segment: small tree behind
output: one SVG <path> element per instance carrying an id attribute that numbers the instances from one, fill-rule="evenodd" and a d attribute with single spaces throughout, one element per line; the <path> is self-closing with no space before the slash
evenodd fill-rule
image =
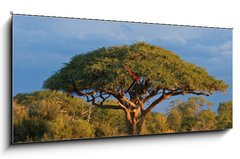
<path id="1" fill-rule="evenodd" d="M 223 102 L 219 104 L 218 113 L 217 122 L 218 120 L 218 128 L 221 129 L 232 128 L 232 101 L 227 101 L 229 102 Z"/>

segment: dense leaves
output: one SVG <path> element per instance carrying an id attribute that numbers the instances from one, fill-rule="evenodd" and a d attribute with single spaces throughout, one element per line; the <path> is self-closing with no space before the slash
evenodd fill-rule
<path id="1" fill-rule="evenodd" d="M 128 135 L 128 129 L 126 124 L 124 111 L 120 110 L 106 109 L 102 109 L 92 106 L 83 100 L 78 98 L 72 98 L 64 93 L 52 91 L 41 91 L 27 94 L 19 94 L 14 97 L 13 108 L 13 130 L 14 142 L 27 142 L 38 141 L 63 140 L 85 138 L 101 137 L 124 136 Z M 217 113 L 212 111 L 211 108 L 212 103 L 207 102 L 204 98 L 191 98 L 186 101 L 172 101 L 171 108 L 167 114 L 155 112 L 148 114 L 144 122 L 141 134 L 154 134 L 179 132 L 212 130 L 230 128 L 232 125 L 232 103 L 231 101 L 220 103 Z M 115 101 L 108 100 L 107 103 L 114 103 Z"/>
<path id="2" fill-rule="evenodd" d="M 167 121 L 167 117 L 166 115 L 161 113 L 154 112 L 149 114 L 148 115 L 145 121 L 144 122 L 143 129 L 142 127 L 141 134 L 155 134 L 166 133 L 170 133 L 171 131 L 169 125 L 169 123 Z"/>
<path id="3" fill-rule="evenodd" d="M 230 101 L 226 102 L 220 103 L 220 105 L 218 109 L 218 115 L 219 113 L 218 120 L 218 127 L 219 129 L 230 128 L 232 127 L 232 101 Z"/>
<path id="4" fill-rule="evenodd" d="M 92 112 L 91 115 L 90 123 L 96 128 L 95 131 L 96 138 L 97 137 L 105 137 L 118 136 L 122 136 L 127 135 L 128 130 L 127 129 L 124 112 L 121 110 L 102 109 L 97 108 L 95 107 Z"/>
<path id="5" fill-rule="evenodd" d="M 215 91 L 220 91 L 224 92 L 228 86 L 221 80 L 217 80 L 208 74 L 205 69 L 184 61 L 177 55 L 170 51 L 157 46 L 152 45 L 142 42 L 129 45 L 130 46 L 124 45 L 98 49 L 87 53 L 74 56 L 69 63 L 68 63 L 61 69 L 45 81 L 44 88 L 55 90 L 62 90 L 66 92 L 76 92 L 76 91 L 89 89 L 94 90 L 100 89 L 109 90 L 126 90 L 132 82 L 132 78 L 129 73 L 125 70 L 123 66 L 127 66 L 136 73 L 138 77 L 143 78 L 151 84 L 152 89 L 160 88 L 163 89 L 175 90 L 175 89 L 200 91 L 206 93 L 212 93 Z"/>
<path id="6" fill-rule="evenodd" d="M 69 97 L 64 94 L 59 92 L 46 91 L 42 91 L 28 94 L 19 94 L 14 97 L 14 101 L 13 105 L 14 113 L 13 117 L 14 119 L 14 142 L 25 141 L 38 141 L 49 140 L 64 139 L 85 138 L 94 137 L 94 130 L 92 125 L 85 121 L 87 117 L 86 113 L 85 113 L 88 109 L 88 103 L 85 103 L 82 99 L 74 98 Z"/>
<path id="7" fill-rule="evenodd" d="M 172 102 L 172 107 L 169 112 L 168 116 L 169 128 L 176 132 L 200 131 L 211 130 L 215 130 L 222 129 L 231 128 L 232 124 L 232 110 L 231 112 L 232 103 L 231 101 L 220 103 L 220 105 L 218 109 L 218 113 L 212 111 L 210 107 L 214 104 L 210 102 L 208 102 L 202 97 L 193 97 L 195 98 L 190 98 L 186 101 L 181 101 L 177 100 Z M 228 109 L 228 111 L 220 111 L 224 109 Z"/>

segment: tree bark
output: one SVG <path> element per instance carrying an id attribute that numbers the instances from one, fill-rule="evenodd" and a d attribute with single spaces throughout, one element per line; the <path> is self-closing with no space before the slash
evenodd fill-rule
<path id="1" fill-rule="evenodd" d="M 133 111 L 131 112 L 132 120 L 132 124 L 131 131 L 131 135 L 138 135 L 139 131 L 138 133 L 137 126 L 137 117 L 135 112 Z"/>
<path id="2" fill-rule="evenodd" d="M 140 108 L 133 110 L 132 110 L 128 108 L 128 109 L 125 110 L 126 120 L 127 125 L 128 129 L 129 136 L 130 135 L 139 135 L 142 129 L 143 121 L 144 121 L 143 117 L 141 120 L 141 115 L 140 117 L 139 113 L 141 109 Z"/>
<path id="3" fill-rule="evenodd" d="M 139 135 L 141 133 L 142 127 L 144 120 L 143 121 L 143 122 L 138 123 L 140 122 L 133 122 L 131 125 L 130 130 L 129 128 L 130 132 L 129 130 L 129 135 Z"/>

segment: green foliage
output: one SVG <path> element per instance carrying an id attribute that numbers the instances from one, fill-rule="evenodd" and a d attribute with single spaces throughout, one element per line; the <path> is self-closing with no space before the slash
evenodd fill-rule
<path id="1" fill-rule="evenodd" d="M 213 130 L 217 129 L 216 120 L 216 114 L 209 109 L 207 110 L 202 110 L 202 111 L 198 113 L 196 126 L 196 130 Z"/>
<path id="2" fill-rule="evenodd" d="M 78 98 L 73 98 L 69 96 L 64 93 L 53 91 L 40 91 L 36 92 L 27 94 L 19 94 L 14 97 L 13 110 L 14 142 L 37 141 L 59 140 L 63 140 L 85 138 L 114 136 L 118 136 L 127 135 L 127 130 L 124 113 L 120 110 L 116 110 L 102 109 L 95 107 L 90 106 L 89 104 L 82 99 Z M 114 101 L 108 101 L 109 104 L 114 103 Z"/>
<path id="3" fill-rule="evenodd" d="M 40 91 L 27 94 L 19 94 L 14 97 L 13 108 L 13 128 L 14 142 L 50 141 L 51 140 L 62 140 L 99 137 L 124 136 L 128 135 L 128 130 L 124 110 L 103 109 L 92 106 L 80 98 L 74 98 L 70 97 L 64 93 L 52 91 Z M 190 98 L 186 101 L 179 101 L 179 100 L 172 102 L 170 110 L 168 114 L 164 114 L 156 112 L 152 112 L 148 114 L 144 122 L 141 134 L 153 134 L 179 132 L 195 131 L 212 130 L 230 128 L 232 125 L 232 103 L 231 101 L 220 103 L 218 110 L 218 114 L 209 109 L 202 109 L 209 105 L 211 105 L 203 98 L 199 97 L 197 98 Z M 106 104 L 116 104 L 115 101 L 109 100 Z"/>
<path id="4" fill-rule="evenodd" d="M 88 138 L 95 137 L 94 133 L 95 133 L 93 126 L 87 122 L 81 119 L 77 119 L 71 116 L 64 114 L 63 115 L 57 116 L 54 120 L 49 122 L 48 125 L 48 130 L 44 135 L 44 140 L 67 140 L 71 139 Z"/>
<path id="5" fill-rule="evenodd" d="M 95 132 L 96 137 L 105 137 L 118 136 L 122 136 L 127 135 L 128 130 L 127 129 L 125 115 L 123 111 L 121 110 L 104 109 L 100 109 L 95 107 L 92 112 L 91 117 L 90 123 L 96 128 L 96 134 Z M 111 103 L 110 101 L 109 104 Z"/>
<path id="6" fill-rule="evenodd" d="M 179 108 L 176 107 L 172 108 L 169 114 L 167 119 L 169 124 L 169 128 L 172 130 L 176 131 L 180 131 L 181 129 L 182 117 L 181 112 L 177 109 Z"/>
<path id="7" fill-rule="evenodd" d="M 217 114 L 211 110 L 211 106 L 214 104 L 210 102 L 207 102 L 204 98 L 200 97 L 195 97 L 193 98 L 189 98 L 187 102 L 177 100 L 172 103 L 172 107 L 173 107 L 170 111 L 168 117 L 169 127 L 174 131 L 179 132 L 198 131 L 213 130 L 231 128 L 232 126 L 232 103 L 231 101 L 220 103 L 218 110 L 218 114 Z M 202 108 L 205 106 L 205 109 Z"/>
<path id="8" fill-rule="evenodd" d="M 72 93 L 79 91 L 88 89 L 95 90 L 99 89 L 108 90 L 114 90 L 118 89 L 122 90 L 126 90 L 132 82 L 132 78 L 126 70 L 122 66 L 126 66 L 130 68 L 140 77 L 142 77 L 150 83 L 153 88 L 167 89 L 172 90 L 176 89 L 200 91 L 207 93 L 212 93 L 216 91 L 226 92 L 227 86 L 222 80 L 217 80 L 208 74 L 205 69 L 184 61 L 177 55 L 170 51 L 157 46 L 151 45 L 144 42 L 141 42 L 129 45 L 115 46 L 106 48 L 104 47 L 87 53 L 74 56 L 71 61 L 45 81 L 43 87 L 53 90 L 60 90 Z"/>
<path id="9" fill-rule="evenodd" d="M 59 111 L 64 112 L 67 110 L 68 115 L 79 116 L 81 116 L 88 108 L 89 104 L 88 104 L 82 101 L 84 100 L 80 98 L 73 98 L 63 93 L 55 91 L 40 91 L 36 92 L 23 94 L 18 94 L 14 97 L 14 101 L 19 104 L 28 106 L 30 107 L 29 114 L 32 115 L 39 115 L 43 117 L 44 118 L 53 118 Z"/>
<path id="10" fill-rule="evenodd" d="M 14 142 L 29 141 L 41 141 L 51 139 L 51 140 L 58 139 L 83 138 L 81 137 L 93 137 L 94 131 L 91 125 L 83 121 L 86 117 L 84 114 L 88 108 L 89 104 L 78 98 L 72 98 L 63 93 L 58 92 L 46 91 L 41 91 L 28 94 L 19 94 L 14 97 L 14 101 L 13 105 L 14 113 L 13 117 L 14 119 Z"/>
<path id="11" fill-rule="evenodd" d="M 167 120 L 167 116 L 163 114 L 155 112 L 148 114 L 146 120 L 144 122 L 143 128 L 141 132 L 141 134 L 156 134 L 165 133 L 169 132 L 169 126 Z"/>
<path id="12" fill-rule="evenodd" d="M 232 101 L 227 101 L 229 102 L 224 102 L 220 103 L 218 110 L 218 119 L 217 117 L 218 127 L 219 129 L 232 128 Z"/>
<path id="13" fill-rule="evenodd" d="M 208 102 L 202 97 L 192 97 L 194 98 L 189 98 L 186 102 L 177 100 L 177 101 L 172 102 L 172 107 L 173 107 L 170 111 L 168 117 L 168 121 L 172 130 L 179 132 L 197 131 L 204 130 L 212 130 L 216 129 L 216 114 L 210 110 L 212 103 Z M 204 106 L 208 106 L 208 109 L 206 110 L 203 109 Z"/>

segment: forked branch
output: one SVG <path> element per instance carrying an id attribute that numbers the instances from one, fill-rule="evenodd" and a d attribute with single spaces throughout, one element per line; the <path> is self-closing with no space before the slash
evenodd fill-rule
<path id="1" fill-rule="evenodd" d="M 112 95 L 107 95 L 105 98 L 102 92 L 100 92 L 99 95 L 97 95 L 91 94 L 90 96 L 86 96 L 87 100 L 87 102 L 91 102 L 91 104 L 100 108 L 107 109 L 126 109 L 121 105 L 105 104 L 103 103 Z M 100 102 L 96 102 L 96 99 L 99 98 L 102 100 Z"/>
<path id="2" fill-rule="evenodd" d="M 172 96 L 181 95 L 189 94 L 200 95 L 208 96 L 212 94 L 210 93 L 204 92 L 198 91 L 200 92 L 189 90 L 185 90 L 187 91 L 178 89 L 174 90 L 168 90 L 163 89 L 162 95 L 154 101 L 151 104 L 142 114 L 144 116 L 145 116 L 158 104 Z M 167 91 L 167 94 L 166 92 Z"/>

